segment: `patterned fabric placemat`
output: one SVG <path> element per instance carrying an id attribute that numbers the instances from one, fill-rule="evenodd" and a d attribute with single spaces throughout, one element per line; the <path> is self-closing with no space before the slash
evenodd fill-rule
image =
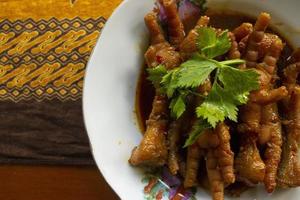
<path id="1" fill-rule="evenodd" d="M 0 137 L 0 163 L 23 163 L 46 164 L 92 164 L 93 160 L 90 152 L 88 139 L 84 127 L 82 113 L 82 91 L 85 68 L 91 52 L 102 29 L 108 17 L 122 0 L 0 0 Z"/>

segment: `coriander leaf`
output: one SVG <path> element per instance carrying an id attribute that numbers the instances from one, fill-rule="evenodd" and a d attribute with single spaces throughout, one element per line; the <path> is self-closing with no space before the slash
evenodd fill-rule
<path id="1" fill-rule="evenodd" d="M 244 64 L 245 62 L 245 60 L 239 59 L 234 59 L 230 60 L 220 61 L 219 64 L 224 65 L 233 66 L 234 67 L 236 65 Z"/>
<path id="2" fill-rule="evenodd" d="M 206 129 L 211 128 L 211 126 L 207 121 L 202 119 L 198 119 L 194 124 L 192 127 L 192 131 L 189 134 L 189 136 L 187 140 L 185 141 L 184 148 L 191 145 L 197 140 L 201 133 Z"/>
<path id="3" fill-rule="evenodd" d="M 183 114 L 186 109 L 186 106 L 185 101 L 186 95 L 184 94 L 180 94 L 176 97 L 172 98 L 171 102 L 170 103 L 169 107 L 171 111 L 171 116 L 177 119 Z"/>
<path id="4" fill-rule="evenodd" d="M 197 30 L 198 34 L 198 36 L 196 42 L 197 47 L 200 52 L 205 48 L 214 46 L 217 40 L 217 36 L 215 30 L 212 28 L 206 27 L 202 27 Z"/>
<path id="5" fill-rule="evenodd" d="M 155 87 L 155 88 L 159 88 L 160 86 L 160 84 L 162 80 L 163 76 L 167 74 L 167 72 L 166 68 L 162 65 L 158 65 L 157 67 L 153 68 L 148 68 L 147 71 L 149 75 L 148 75 L 147 79 L 150 80 Z"/>
<path id="6" fill-rule="evenodd" d="M 259 89 L 259 80 L 258 82 L 259 75 L 253 70 L 240 70 L 232 67 L 226 66 L 225 66 L 220 69 L 220 72 L 218 78 L 222 83 L 225 90 L 230 92 L 231 93 L 233 98 L 236 100 L 238 105 L 245 104 L 246 102 L 247 104 L 249 92 L 253 90 Z"/>
<path id="7" fill-rule="evenodd" d="M 225 53 L 230 49 L 231 45 L 230 39 L 229 39 L 227 30 L 223 31 L 220 35 L 217 35 L 215 30 L 213 28 L 207 27 L 202 27 L 198 29 L 198 31 L 197 46 L 198 50 L 208 58 L 212 58 L 216 57 Z"/>
<path id="8" fill-rule="evenodd" d="M 237 113 L 238 109 L 234 102 L 234 100 L 231 94 L 223 89 L 218 83 L 214 83 L 212 88 L 208 96 L 201 105 L 196 108 L 196 111 L 197 117 L 205 119 L 215 128 L 218 122 L 223 121 L 225 120 L 225 116 L 234 121 L 237 121 Z"/>
<path id="9" fill-rule="evenodd" d="M 218 37 L 218 39 L 215 47 L 213 51 L 212 57 L 217 57 L 217 56 L 225 54 L 230 48 L 231 47 L 231 43 L 228 35 L 228 31 L 226 30 L 222 32 Z"/>
<path id="10" fill-rule="evenodd" d="M 214 69 L 218 67 L 215 63 L 210 61 L 211 60 L 205 60 L 199 57 L 195 56 L 193 58 L 187 61 L 180 66 L 178 73 L 178 81 L 177 86 L 184 88 L 194 88 L 200 85 L 207 79 L 209 75 Z"/>
<path id="11" fill-rule="evenodd" d="M 164 91 L 165 91 L 169 99 L 170 98 L 171 98 L 178 87 L 178 68 L 168 71 L 168 73 L 162 77 L 161 83 Z"/>

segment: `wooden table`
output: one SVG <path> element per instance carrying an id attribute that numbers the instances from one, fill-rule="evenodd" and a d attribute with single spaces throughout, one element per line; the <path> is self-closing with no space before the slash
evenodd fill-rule
<path id="1" fill-rule="evenodd" d="M 115 200 L 119 199 L 117 196 L 107 184 L 98 170 L 95 166 L 85 167 L 61 166 L 39 166 L 17 165 L 5 165 L 0 167 L 0 199 L 3 200 L 103 200 Z"/>

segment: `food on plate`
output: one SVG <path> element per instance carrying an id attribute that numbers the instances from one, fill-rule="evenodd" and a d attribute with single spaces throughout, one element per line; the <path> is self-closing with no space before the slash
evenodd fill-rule
<path id="1" fill-rule="evenodd" d="M 283 84 L 288 88 L 289 94 L 283 101 L 283 107 L 286 118 L 285 128 L 286 130 L 284 143 L 282 149 L 282 158 L 278 174 L 278 182 L 281 187 L 294 187 L 300 185 L 300 165 L 298 157 L 298 153 L 300 136 L 300 90 L 299 85 L 297 80 L 300 70 L 300 49 L 298 49 L 292 56 L 289 62 L 291 63 L 284 70 L 283 76 L 284 76 Z"/>
<path id="2" fill-rule="evenodd" d="M 146 67 L 142 77 L 144 86 L 139 86 L 138 99 L 147 98 L 145 106 L 139 99 L 138 112 L 147 111 L 139 114 L 145 126 L 144 135 L 139 145 L 133 149 L 129 162 L 132 166 L 159 168 L 167 166 L 171 174 L 180 177 L 183 181 L 183 187 L 188 188 L 200 186 L 207 181 L 213 200 L 224 200 L 224 193 L 237 195 L 250 188 L 262 183 L 268 193 L 272 193 L 277 187 L 293 187 L 300 186 L 300 164 L 297 156 L 300 137 L 300 89 L 298 78 L 300 71 L 300 49 L 291 54 L 292 49 L 286 40 L 270 28 L 271 17 L 269 13 L 262 12 L 255 21 L 239 14 L 231 14 L 209 10 L 205 11 L 204 1 L 174 0 L 158 0 L 155 9 L 147 14 L 144 19 L 150 35 L 150 45 L 145 53 L 145 59 Z M 192 16 L 187 11 L 191 10 Z"/>

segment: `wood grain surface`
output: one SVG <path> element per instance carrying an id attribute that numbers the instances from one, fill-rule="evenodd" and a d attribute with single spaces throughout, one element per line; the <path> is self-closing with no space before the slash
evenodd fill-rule
<path id="1" fill-rule="evenodd" d="M 96 167 L 84 167 L 62 166 L 41 166 L 19 165 L 2 165 L 0 168 L 0 199 L 7 200 L 103 200 L 119 200 L 117 196 L 107 184 Z"/>

